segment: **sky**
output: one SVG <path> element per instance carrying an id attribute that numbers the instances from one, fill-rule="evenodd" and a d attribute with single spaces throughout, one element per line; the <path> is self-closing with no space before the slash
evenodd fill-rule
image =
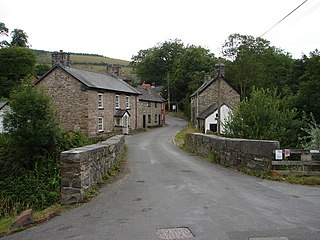
<path id="1" fill-rule="evenodd" d="M 55 51 L 63 50 L 67 52 L 90 53 L 99 54 L 113 58 L 128 60 L 140 50 L 150 48 L 171 39 L 180 39 L 185 45 L 191 44 L 207 48 L 217 56 L 221 56 L 221 47 L 230 34 L 237 33 L 258 37 L 279 21 L 305 0 L 173 0 L 57 0 L 53 1 L 41 0 L 0 0 L 0 22 L 3 22 L 10 31 L 16 28 L 24 30 L 27 34 L 31 48 L 40 50 Z M 300 8 L 264 36 L 273 46 L 283 49 L 291 54 L 296 59 L 316 49 L 320 49 L 320 0 L 308 0 Z"/>

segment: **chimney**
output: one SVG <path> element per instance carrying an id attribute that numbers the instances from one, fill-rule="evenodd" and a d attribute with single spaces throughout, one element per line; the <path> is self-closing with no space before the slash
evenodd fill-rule
<path id="1" fill-rule="evenodd" d="M 66 66 L 70 66 L 71 63 L 70 58 L 70 54 L 65 52 L 63 52 L 63 50 L 58 51 L 60 52 L 56 52 L 52 53 L 52 66 L 59 64 L 59 65 Z"/>
<path id="2" fill-rule="evenodd" d="M 215 73 L 216 77 L 225 77 L 225 65 L 222 63 L 218 63 L 220 64 L 216 64 L 215 67 Z"/>
<path id="3" fill-rule="evenodd" d="M 205 74 L 204 79 L 204 83 L 205 83 L 211 79 L 211 75 L 209 74 Z"/>
<path id="4" fill-rule="evenodd" d="M 117 78 L 121 78 L 122 77 L 121 74 L 121 66 L 118 64 L 113 64 L 110 66 L 109 64 L 107 67 L 107 74 L 111 75 Z"/>

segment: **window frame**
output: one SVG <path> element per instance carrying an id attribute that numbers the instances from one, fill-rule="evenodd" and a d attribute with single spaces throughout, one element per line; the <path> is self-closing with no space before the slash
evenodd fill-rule
<path id="1" fill-rule="evenodd" d="M 98 93 L 98 109 L 104 109 L 104 98 L 102 93 Z"/>
<path id="2" fill-rule="evenodd" d="M 98 117 L 98 121 L 97 126 L 99 134 L 100 132 L 104 132 L 104 117 Z M 102 120 L 101 122 L 99 121 Z"/>
<path id="3" fill-rule="evenodd" d="M 130 96 L 126 96 L 126 109 L 130 109 Z"/>
<path id="4" fill-rule="evenodd" d="M 115 95 L 115 107 L 116 109 L 120 109 L 120 95 Z"/>

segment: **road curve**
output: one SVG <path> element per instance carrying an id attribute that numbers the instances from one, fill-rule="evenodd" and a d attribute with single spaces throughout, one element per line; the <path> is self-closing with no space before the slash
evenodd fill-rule
<path id="1" fill-rule="evenodd" d="M 53 240 L 60 239 L 73 240 L 77 239 L 92 240 L 159 240 L 158 229 L 188 228 L 194 236 L 189 239 L 222 240 L 246 240 L 251 239 L 290 240 L 320 240 L 320 187 L 300 186 L 268 181 L 245 175 L 223 167 L 205 161 L 181 150 L 172 143 L 172 137 L 180 130 L 186 126 L 186 122 L 182 120 L 168 116 L 168 126 L 127 137 L 128 152 L 127 158 L 130 171 L 124 178 L 101 189 L 101 194 L 88 203 L 65 213 L 42 225 L 14 234 L 3 239 Z"/>

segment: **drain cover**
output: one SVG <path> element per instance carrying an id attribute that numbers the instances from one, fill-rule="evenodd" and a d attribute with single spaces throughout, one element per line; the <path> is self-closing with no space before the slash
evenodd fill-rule
<path id="1" fill-rule="evenodd" d="M 290 240 L 286 237 L 249 237 L 248 240 Z"/>
<path id="2" fill-rule="evenodd" d="M 157 234 L 160 239 L 170 240 L 183 239 L 189 239 L 194 237 L 194 236 L 188 228 L 174 228 L 170 229 L 157 229 Z"/>

